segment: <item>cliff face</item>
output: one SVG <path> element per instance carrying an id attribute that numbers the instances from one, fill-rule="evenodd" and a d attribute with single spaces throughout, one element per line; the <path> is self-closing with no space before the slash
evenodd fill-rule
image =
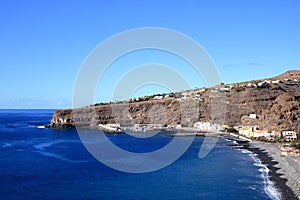
<path id="1" fill-rule="evenodd" d="M 296 97 L 290 94 L 285 93 L 277 97 L 275 101 L 271 102 L 266 109 L 263 109 L 263 112 L 261 117 L 260 126 L 262 128 L 270 129 L 277 130 L 275 129 L 284 130 L 296 130 L 299 134 L 300 112 L 300 101 L 296 99 Z"/>
<path id="2" fill-rule="evenodd" d="M 123 126 L 130 126 L 136 124 L 166 124 L 175 126 L 179 124 L 183 126 L 191 126 L 197 121 L 205 121 L 222 122 L 222 115 L 218 116 L 218 109 L 214 111 L 218 106 L 224 103 L 226 104 L 226 115 L 224 123 L 232 126 L 246 124 L 259 125 L 262 129 L 282 131 L 283 130 L 293 130 L 299 133 L 300 129 L 300 70 L 293 70 L 276 77 L 269 79 L 268 84 L 261 87 L 255 87 L 251 86 L 253 82 L 246 82 L 234 84 L 235 88 L 221 94 L 227 97 L 225 102 L 222 97 L 219 103 L 215 95 L 221 92 L 214 93 L 210 90 L 199 93 L 197 100 L 192 99 L 188 100 L 180 98 L 165 98 L 161 100 L 149 100 L 131 103 L 127 102 L 123 103 L 93 106 L 83 108 L 59 110 L 55 111 L 49 127 L 61 128 L 62 127 L 74 127 L 75 123 L 79 126 L 88 126 L 100 124 L 115 123 L 119 123 Z M 257 119 L 248 118 L 249 114 L 257 114 Z"/>
<path id="3" fill-rule="evenodd" d="M 59 110 L 55 111 L 50 123 L 49 127 L 60 128 L 65 128 L 77 126 L 94 126 L 100 124 L 108 124 L 119 123 L 123 126 L 131 126 L 135 124 L 161 124 L 163 125 L 168 124 L 176 126 L 178 124 L 185 126 L 192 126 L 194 122 L 199 120 L 199 109 L 197 101 L 187 101 L 181 102 L 175 99 L 168 99 L 164 100 L 151 100 L 142 102 L 128 103 L 94 106 L 83 108 Z"/>

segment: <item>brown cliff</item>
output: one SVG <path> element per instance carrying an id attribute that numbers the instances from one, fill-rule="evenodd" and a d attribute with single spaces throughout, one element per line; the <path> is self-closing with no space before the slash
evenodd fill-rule
<path id="1" fill-rule="evenodd" d="M 74 127 L 75 123 L 79 126 L 88 126 L 100 124 L 119 123 L 123 126 L 131 126 L 135 124 L 159 124 L 175 126 L 179 124 L 186 127 L 192 126 L 197 121 L 212 121 L 219 122 L 211 117 L 212 111 L 218 105 L 226 103 L 226 112 L 225 123 L 230 126 L 246 124 L 257 124 L 263 129 L 280 131 L 285 130 L 293 130 L 300 133 L 300 70 L 293 70 L 276 77 L 266 79 L 266 83 L 259 86 L 264 80 L 259 80 L 220 86 L 218 87 L 233 87 L 229 90 L 221 93 L 226 96 L 226 101 L 222 101 L 212 104 L 212 100 L 216 99 L 213 95 L 212 90 L 206 90 L 199 93 L 196 100 L 184 100 L 177 95 L 169 95 L 165 98 L 160 100 L 148 100 L 136 102 L 128 101 L 127 102 L 93 106 L 82 108 L 59 110 L 55 111 L 49 127 L 61 128 L 66 127 Z M 256 114 L 258 119 L 252 119 L 246 118 L 250 114 Z M 222 121 L 221 116 L 218 120 Z M 219 117 L 214 115 L 215 119 Z"/>

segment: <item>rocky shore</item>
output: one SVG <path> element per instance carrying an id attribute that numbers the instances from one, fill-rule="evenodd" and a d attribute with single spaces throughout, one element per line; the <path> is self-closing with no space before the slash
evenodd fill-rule
<path id="1" fill-rule="evenodd" d="M 255 142 L 250 145 L 249 150 L 256 154 L 257 154 L 257 158 L 261 160 L 262 164 L 266 164 L 269 170 L 270 181 L 274 182 L 275 186 L 281 194 L 281 199 L 286 200 L 294 200 L 300 199 L 300 155 L 282 155 L 280 149 L 280 144 L 276 143 L 265 143 Z"/>

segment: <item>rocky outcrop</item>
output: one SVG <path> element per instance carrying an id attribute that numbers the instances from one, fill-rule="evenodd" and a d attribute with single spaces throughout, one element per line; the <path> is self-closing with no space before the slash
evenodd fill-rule
<path id="1" fill-rule="evenodd" d="M 280 80 L 275 83 L 270 82 L 267 87 L 247 87 L 246 85 L 254 81 L 235 84 L 237 88 L 230 91 L 231 92 L 213 93 L 211 89 L 200 94 L 200 100 L 185 100 L 178 98 L 170 97 L 159 100 L 148 100 L 137 102 L 130 101 L 121 103 L 117 103 L 72 109 L 56 110 L 48 127 L 61 128 L 67 128 L 77 126 L 95 126 L 99 124 L 119 123 L 122 126 L 131 126 L 135 124 L 158 124 L 175 126 L 179 124 L 184 127 L 192 126 L 197 121 L 210 121 L 224 123 L 230 126 L 246 124 L 256 124 L 265 129 L 281 131 L 284 130 L 292 130 L 300 132 L 300 107 L 299 103 L 300 99 L 300 70 L 293 70 L 276 77 L 268 79 L 269 81 Z M 222 107 L 225 103 L 226 109 L 225 122 L 222 118 Z M 250 114 L 257 114 L 257 119 L 246 118 Z M 215 95 L 221 94 L 220 98 Z M 258 80 L 254 82 L 259 82 L 263 80 Z M 222 95 L 226 96 L 225 100 Z"/>

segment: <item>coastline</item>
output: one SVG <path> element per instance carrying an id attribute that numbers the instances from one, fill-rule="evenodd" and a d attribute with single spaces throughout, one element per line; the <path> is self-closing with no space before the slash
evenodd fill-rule
<path id="1" fill-rule="evenodd" d="M 296 156 L 298 160 L 289 155 L 282 156 L 281 154 L 280 147 L 278 143 L 267 143 L 255 142 L 251 143 L 248 149 L 255 154 L 257 158 L 261 161 L 262 164 L 266 165 L 269 170 L 269 180 L 274 183 L 275 188 L 281 193 L 281 200 L 294 200 L 300 199 L 300 156 Z"/>

